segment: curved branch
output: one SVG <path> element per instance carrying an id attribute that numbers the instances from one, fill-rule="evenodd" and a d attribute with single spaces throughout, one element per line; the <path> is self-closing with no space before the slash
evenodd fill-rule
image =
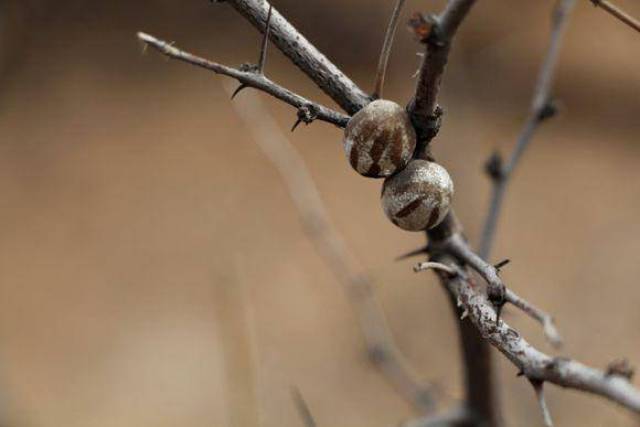
<path id="1" fill-rule="evenodd" d="M 469 314 L 469 317 L 482 336 L 509 359 L 523 375 L 532 380 L 552 383 L 563 387 L 576 389 L 604 397 L 640 415 L 640 391 L 633 386 L 626 377 L 606 373 L 570 359 L 550 356 L 535 348 L 503 320 L 498 320 L 495 308 L 478 286 L 463 271 L 464 266 L 451 255 L 437 256 L 437 261 L 446 264 L 460 272 L 457 276 L 453 277 L 438 272 L 439 277 L 448 290 L 459 299 Z"/>
<path id="2" fill-rule="evenodd" d="M 348 113 L 352 115 L 370 102 L 370 97 L 365 93 L 348 77 L 302 35 L 274 8 L 271 22 L 270 39 L 279 50 L 283 53 L 330 97 Z M 261 32 L 265 32 L 265 24 L 270 4 L 265 0 L 224 0 L 243 16 L 256 28 Z"/>
<path id="3" fill-rule="evenodd" d="M 482 232 L 479 248 L 479 254 L 483 259 L 488 259 L 492 247 L 501 208 L 509 181 L 522 156 L 529 145 L 539 125 L 556 113 L 551 97 L 553 78 L 562 42 L 562 37 L 566 30 L 570 13 L 574 6 L 576 0 L 561 0 L 553 13 L 552 22 L 552 30 L 546 56 L 541 67 L 534 93 L 529 114 L 513 151 L 507 163 L 503 165 L 498 155 L 494 155 L 487 165 L 487 169 L 492 180 L 493 186 L 489 210 Z"/>
<path id="4" fill-rule="evenodd" d="M 253 94 L 233 104 L 238 115 L 242 118 L 252 135 L 254 140 L 282 177 L 299 215 L 305 233 L 328 268 L 341 285 L 358 318 L 364 337 L 370 359 L 401 395 L 421 413 L 429 413 L 434 407 L 430 386 L 420 381 L 398 349 L 387 324 L 385 316 L 374 292 L 374 284 L 349 249 L 342 236 L 333 224 L 307 165 L 295 147 L 291 145 L 257 95 Z"/>
<path id="5" fill-rule="evenodd" d="M 230 67 L 216 63 L 181 50 L 172 45 L 172 44 L 145 33 L 139 32 L 137 37 L 147 45 L 152 47 L 166 56 L 204 68 L 213 72 L 231 77 L 237 80 L 245 87 L 252 87 L 263 91 L 299 109 L 304 108 L 312 108 L 316 114 L 315 118 L 327 122 L 331 123 L 339 127 L 343 127 L 347 124 L 349 117 L 309 100 L 275 83 L 263 75 L 262 73 L 251 70 L 246 71 Z"/>

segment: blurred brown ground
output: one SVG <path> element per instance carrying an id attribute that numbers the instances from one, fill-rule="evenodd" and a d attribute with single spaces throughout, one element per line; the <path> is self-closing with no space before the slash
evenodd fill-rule
<path id="1" fill-rule="evenodd" d="M 259 35 L 226 5 L 161 0 L 101 2 L 3 1 L 0 106 L 0 398 L 6 426 L 301 426 L 290 399 L 290 386 L 300 387 L 321 426 L 391 426 L 414 415 L 410 408 L 367 363 L 356 319 L 342 292 L 303 234 L 292 205 L 276 172 L 261 154 L 232 109 L 218 77 L 150 54 L 142 55 L 134 33 L 140 29 L 177 42 L 180 46 L 232 65 L 256 59 Z M 563 115 L 542 127 L 512 185 L 500 227 L 495 256 L 514 260 L 504 275 L 513 289 L 554 313 L 568 343 L 561 352 L 600 367 L 623 355 L 640 364 L 640 288 L 636 280 L 640 272 L 640 167 L 640 37 L 583 1 L 574 14 L 559 69 L 556 93 L 563 103 Z M 443 103 L 449 113 L 434 151 L 457 181 L 456 208 L 474 242 L 486 208 L 489 186 L 480 168 L 493 148 L 510 149 L 525 115 L 535 75 L 546 41 L 551 0 L 534 2 L 486 0 L 478 3 L 457 41 L 445 83 Z M 396 256 L 423 243 L 420 235 L 402 232 L 386 221 L 379 206 L 379 182 L 357 178 L 344 162 L 339 130 L 318 122 L 290 136 L 308 162 L 336 224 L 375 279 L 378 293 L 400 347 L 424 379 L 435 381 L 443 389 L 442 408 L 461 395 L 455 328 L 442 291 L 431 277 L 413 275 L 410 262 L 393 262 Z M 391 0 L 279 0 L 274 4 L 364 88 L 369 88 Z M 631 415 L 600 399 L 549 387 L 549 402 L 558 426 L 637 426 Z M 529 384 L 515 376 L 515 368 L 498 355 L 505 410 L 510 426 L 539 426 L 541 421 Z M 404 103 L 411 96 L 418 47 L 407 32 L 398 34 L 386 96 Z M 267 70 L 274 79 L 316 100 L 330 102 L 273 48 Z M 512 310 L 508 318 L 535 343 L 548 350 L 538 326 Z M 289 128 L 295 115 L 290 107 L 268 101 L 281 125 Z M 438 10 L 443 3 L 411 0 L 406 10 Z M 618 0 L 619 4 L 640 16 L 638 2 Z"/>

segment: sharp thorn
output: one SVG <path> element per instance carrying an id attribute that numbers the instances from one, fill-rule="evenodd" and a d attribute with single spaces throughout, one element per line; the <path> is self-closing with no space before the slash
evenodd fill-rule
<path id="1" fill-rule="evenodd" d="M 425 247 L 414 250 L 399 256 L 394 260 L 399 261 L 404 260 L 412 257 L 421 255 L 429 253 L 428 252 L 428 247 L 425 246 Z"/>
<path id="2" fill-rule="evenodd" d="M 511 262 L 510 259 L 505 259 L 499 262 L 494 265 L 494 268 L 499 271 L 502 268 L 507 265 Z"/>
<path id="3" fill-rule="evenodd" d="M 244 89 L 250 86 L 244 84 L 240 84 L 236 90 L 235 90 L 231 96 L 231 100 L 233 100 L 238 94 L 240 92 Z"/>
<path id="4" fill-rule="evenodd" d="M 302 119 L 300 118 L 298 118 L 294 124 L 291 129 L 291 132 L 294 132 L 297 127 L 302 123 Z"/>

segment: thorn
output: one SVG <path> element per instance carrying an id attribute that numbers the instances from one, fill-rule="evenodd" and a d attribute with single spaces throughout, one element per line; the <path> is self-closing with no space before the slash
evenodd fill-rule
<path id="1" fill-rule="evenodd" d="M 240 92 L 244 89 L 249 87 L 248 85 L 244 84 L 240 84 L 236 90 L 232 94 L 230 99 L 233 100 L 238 94 Z"/>
<path id="2" fill-rule="evenodd" d="M 460 317 L 460 319 L 461 321 L 468 317 L 469 313 L 467 309 L 464 309 Z"/>
<path id="3" fill-rule="evenodd" d="M 458 308 L 463 306 L 463 304 L 460 298 L 458 297 L 457 296 L 456 304 Z"/>
<path id="4" fill-rule="evenodd" d="M 414 250 L 402 255 L 401 255 L 394 260 L 399 261 L 417 256 L 425 254 L 428 254 L 428 246 L 425 246 L 425 247 Z"/>
<path id="5" fill-rule="evenodd" d="M 525 374 L 523 370 L 519 370 L 516 375 L 516 377 L 521 377 L 525 375 Z"/>
<path id="6" fill-rule="evenodd" d="M 501 261 L 494 265 L 494 268 L 499 272 L 501 268 L 502 268 L 507 265 L 511 262 L 510 259 L 505 259 Z"/>
<path id="7" fill-rule="evenodd" d="M 302 119 L 298 118 L 295 122 L 291 129 L 291 132 L 294 132 L 297 127 L 302 123 Z"/>
<path id="8" fill-rule="evenodd" d="M 266 63 L 267 51 L 269 37 L 271 26 L 271 22 L 272 12 L 273 6 L 270 4 L 266 20 L 266 24 L 261 47 L 261 52 L 258 65 L 258 74 L 264 74 L 264 68 Z"/>
<path id="9" fill-rule="evenodd" d="M 302 419 L 306 427 L 316 427 L 317 425 L 307 403 L 301 393 L 297 387 L 291 387 L 291 393 L 292 399 L 296 408 Z"/>
<path id="10" fill-rule="evenodd" d="M 292 128 L 291 131 L 292 132 L 297 128 L 299 124 L 303 122 L 307 125 L 313 122 L 317 118 L 318 112 L 316 106 L 311 104 L 307 104 L 302 106 L 298 108 L 297 115 L 297 119 Z"/>

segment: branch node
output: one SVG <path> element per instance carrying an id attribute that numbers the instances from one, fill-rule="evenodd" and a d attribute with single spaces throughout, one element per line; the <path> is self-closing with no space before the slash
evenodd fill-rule
<path id="1" fill-rule="evenodd" d="M 496 150 L 492 154 L 486 162 L 485 165 L 485 171 L 490 178 L 494 183 L 500 182 L 505 180 L 507 175 L 504 167 L 504 163 L 500 152 Z"/>
<path id="2" fill-rule="evenodd" d="M 292 128 L 291 127 L 291 132 L 295 131 L 295 130 L 301 123 L 305 123 L 305 125 L 308 125 L 314 121 L 318 116 L 318 111 L 313 104 L 308 104 L 300 107 L 297 111 L 297 119 Z"/>
<path id="3" fill-rule="evenodd" d="M 635 369 L 633 367 L 625 357 L 621 359 L 617 359 L 609 363 L 605 372 L 606 376 L 616 376 L 625 378 L 630 381 L 632 380 L 635 373 Z"/>

